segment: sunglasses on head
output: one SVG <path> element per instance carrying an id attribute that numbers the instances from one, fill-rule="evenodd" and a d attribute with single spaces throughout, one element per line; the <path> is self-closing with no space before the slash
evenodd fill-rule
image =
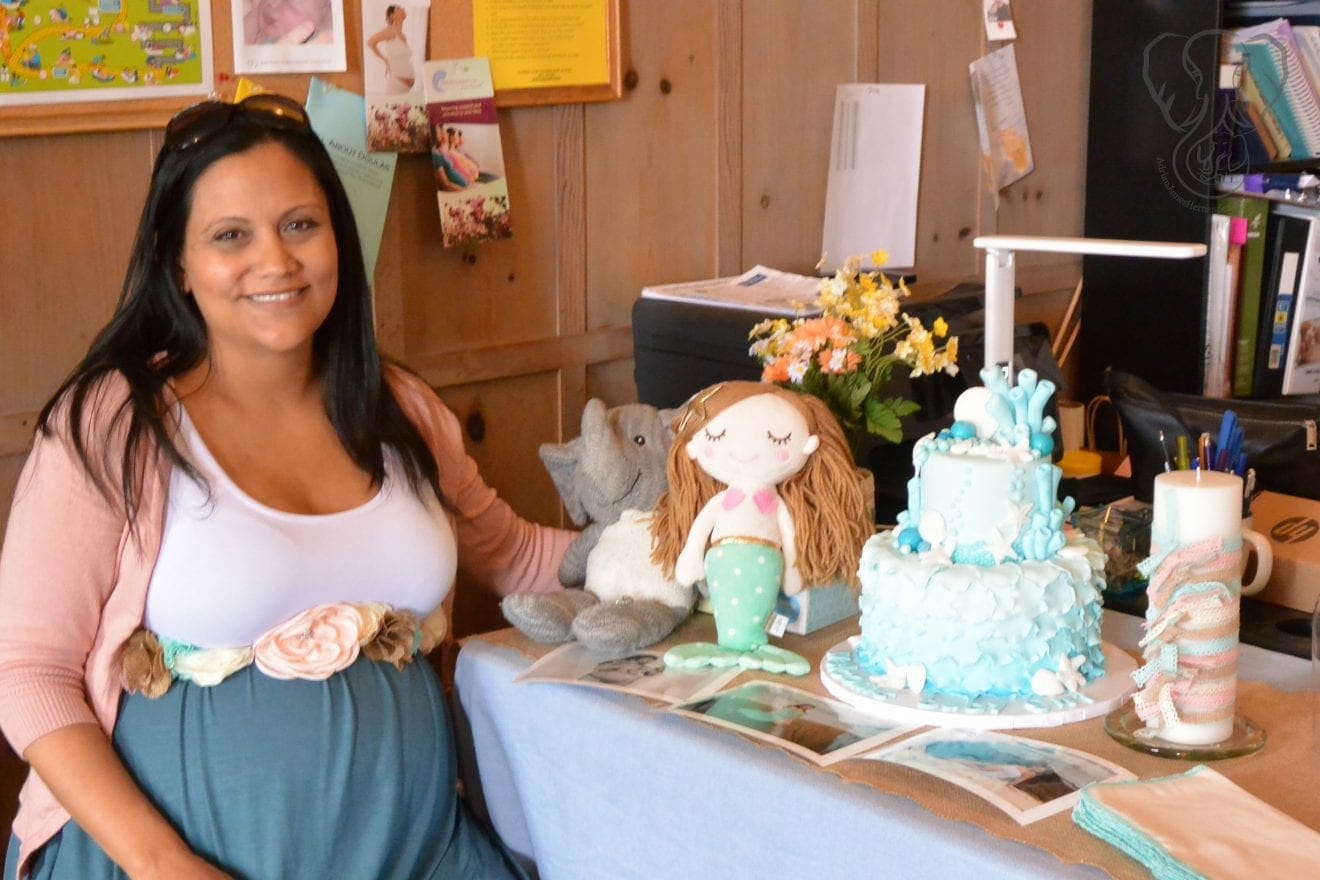
<path id="1" fill-rule="evenodd" d="M 214 100 L 205 101 L 191 106 L 179 112 L 167 124 L 165 132 L 165 146 L 176 151 L 186 150 L 204 142 L 239 119 L 262 128 L 293 131 L 310 131 L 310 123 L 304 107 L 297 102 L 282 95 L 271 93 L 259 93 L 251 95 L 236 103 Z"/>

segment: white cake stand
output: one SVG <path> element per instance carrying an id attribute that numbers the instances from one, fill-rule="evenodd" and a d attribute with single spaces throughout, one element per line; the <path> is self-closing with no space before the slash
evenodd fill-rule
<path id="1" fill-rule="evenodd" d="M 1000 707 L 949 695 L 934 695 L 890 688 L 878 684 L 855 663 L 853 649 L 859 637 L 853 636 L 831 648 L 821 660 L 820 671 L 822 682 L 832 695 L 854 707 L 883 720 L 906 724 L 991 730 L 1054 727 L 1105 715 L 1122 703 L 1136 688 L 1130 674 L 1137 668 L 1136 661 L 1124 651 L 1107 643 L 1102 645 L 1106 663 L 1106 674 L 1077 692 L 1057 697 L 1037 697 L 1029 699 L 1012 699 Z"/>

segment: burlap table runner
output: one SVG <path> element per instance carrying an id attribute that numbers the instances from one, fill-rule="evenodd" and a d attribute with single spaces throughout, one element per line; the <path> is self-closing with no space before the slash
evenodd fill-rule
<path id="1" fill-rule="evenodd" d="M 851 758 L 823 768 L 794 755 L 803 764 L 852 784 L 867 785 L 883 793 L 905 797 L 942 818 L 969 823 L 1002 838 L 1036 847 L 1066 862 L 1095 866 L 1116 878 L 1150 878 L 1150 873 L 1140 863 L 1074 825 L 1068 811 L 1023 827 L 983 800 L 937 777 L 885 762 Z M 1254 755 L 1212 762 L 1212 766 L 1247 791 L 1320 832 L 1320 742 L 1313 731 L 1312 696 L 1307 692 L 1287 693 L 1259 682 L 1239 681 L 1237 711 L 1267 732 L 1266 746 Z M 1182 773 L 1196 763 L 1155 757 L 1123 747 L 1104 733 L 1102 718 L 1050 728 L 1018 729 L 1010 733 L 1075 748 L 1115 762 L 1144 779 Z M 830 648 L 858 632 L 855 617 L 805 636 L 786 635 L 774 642 L 811 660 L 813 672 L 801 677 L 773 676 L 745 671 L 728 686 L 759 678 L 782 681 L 823 696 L 830 696 L 818 677 L 819 660 Z M 698 641 L 714 641 L 713 617 L 696 613 L 668 638 L 647 650 L 663 650 L 670 645 Z M 514 629 L 507 629 L 471 637 L 515 650 L 528 658 L 539 659 L 555 647 L 536 644 Z M 777 747 L 727 729 L 708 726 L 724 735 L 739 736 L 765 749 Z"/>

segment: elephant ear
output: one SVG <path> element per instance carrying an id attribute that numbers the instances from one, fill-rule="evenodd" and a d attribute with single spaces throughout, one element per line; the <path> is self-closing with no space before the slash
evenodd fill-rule
<path id="1" fill-rule="evenodd" d="M 675 435 L 674 425 L 682 412 L 682 407 L 659 410 L 657 414 L 661 422 L 665 447 L 666 451 L 671 446 Z"/>
<path id="2" fill-rule="evenodd" d="M 581 455 L 582 442 L 580 437 L 561 444 L 543 444 L 538 448 L 539 455 L 558 491 L 571 520 L 578 526 L 584 526 L 589 519 L 584 505 L 578 495 L 576 485 L 577 472 Z"/>

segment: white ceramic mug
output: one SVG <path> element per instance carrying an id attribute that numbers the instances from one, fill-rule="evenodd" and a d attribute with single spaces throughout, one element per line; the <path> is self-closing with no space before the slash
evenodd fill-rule
<path id="1" fill-rule="evenodd" d="M 1242 583 L 1241 595 L 1246 596 L 1254 595 L 1262 590 L 1268 581 L 1272 570 L 1273 557 L 1272 546 L 1267 537 L 1251 528 L 1252 517 L 1247 517 L 1242 520 L 1241 536 L 1243 543 L 1243 571 L 1244 575 L 1249 565 L 1249 559 L 1254 555 L 1256 562 L 1254 575 L 1250 583 Z"/>

